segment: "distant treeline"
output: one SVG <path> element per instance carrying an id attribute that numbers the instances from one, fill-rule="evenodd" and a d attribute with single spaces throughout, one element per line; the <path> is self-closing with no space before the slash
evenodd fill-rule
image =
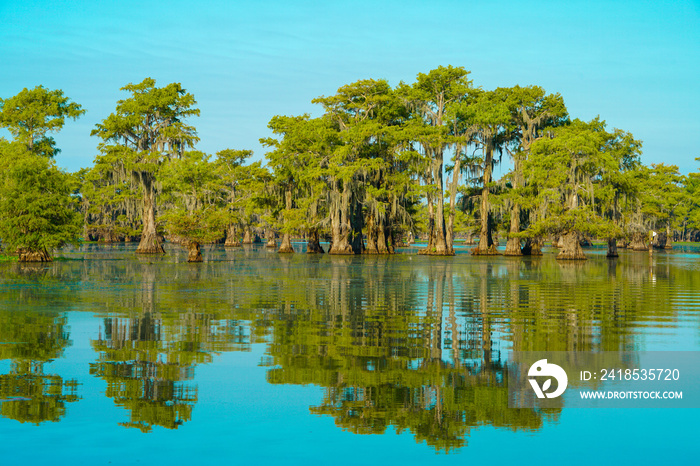
<path id="1" fill-rule="evenodd" d="M 304 236 L 310 253 L 324 252 L 320 241 L 329 240 L 331 254 L 389 254 L 420 236 L 426 240 L 425 254 L 453 256 L 455 237 L 477 242 L 472 254 L 495 255 L 498 235 L 506 240 L 506 255 L 540 254 L 545 239 L 560 247 L 559 259 L 586 259 L 580 245 L 595 238 L 608 241 L 608 255 L 615 258 L 618 247 L 669 248 L 674 240 L 700 241 L 700 172 L 683 176 L 674 165 L 640 163 L 642 142 L 621 129 L 609 129 L 600 117 L 588 122 L 571 118 L 560 94 L 548 94 L 539 86 L 485 89 L 474 87 L 465 68 L 448 66 L 417 75 L 415 82 L 392 87 L 384 80 L 364 79 L 340 88 L 335 95 L 313 99 L 325 110 L 323 116 L 274 116 L 268 125 L 274 136 L 260 141 L 268 150 L 264 162 L 247 163 L 253 151 L 225 149 L 212 155 L 196 150 L 197 132 L 190 119 L 200 114 L 194 97 L 177 82 L 158 88 L 153 78 L 121 88 L 128 96 L 117 102 L 115 111 L 90 132 L 100 140 L 93 167 L 69 174 L 57 169 L 53 158 L 60 152 L 49 133 L 62 129 L 66 118 L 77 118 L 85 111 L 60 91 L 37 87 L 0 101 L 0 125 L 9 129 L 14 140 L 0 139 L 0 237 L 5 247 L 24 261 L 49 261 L 51 250 L 80 239 L 106 241 L 140 241 L 137 253 L 162 254 L 164 237 L 189 246 L 191 262 L 201 260 L 200 243 L 220 242 L 232 247 L 263 237 L 282 253 L 294 252 L 290 238 Z M 494 167 L 505 159 L 512 161 L 512 169 L 499 179 L 493 179 Z"/>

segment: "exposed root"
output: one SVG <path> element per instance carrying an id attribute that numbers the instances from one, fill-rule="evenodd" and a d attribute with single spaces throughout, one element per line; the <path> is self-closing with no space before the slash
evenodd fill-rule
<path id="1" fill-rule="evenodd" d="M 351 245 L 346 243 L 345 247 L 336 247 L 335 245 L 329 250 L 329 254 L 334 255 L 354 255 L 355 253 L 352 248 Z"/>
<path id="2" fill-rule="evenodd" d="M 52 258 L 46 250 L 42 248 L 38 251 L 26 249 L 18 249 L 18 262 L 52 262 Z"/>
<path id="3" fill-rule="evenodd" d="M 158 235 L 143 235 L 136 251 L 137 254 L 164 254 L 165 252 L 163 247 L 157 236 Z"/>
<path id="4" fill-rule="evenodd" d="M 635 251 L 644 251 L 649 250 L 644 240 L 644 235 L 641 233 L 634 233 L 633 235 L 631 245 L 630 243 L 629 248 Z"/>
<path id="5" fill-rule="evenodd" d="M 491 246 L 486 249 L 480 249 L 477 245 L 477 247 L 472 249 L 471 252 L 472 255 L 498 255 L 500 254 L 497 250 L 495 245 L 492 244 Z"/>

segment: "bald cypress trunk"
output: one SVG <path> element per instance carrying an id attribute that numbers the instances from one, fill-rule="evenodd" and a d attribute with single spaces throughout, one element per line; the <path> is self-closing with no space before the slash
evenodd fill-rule
<path id="1" fill-rule="evenodd" d="M 246 227 L 244 231 L 244 235 L 243 239 L 242 244 L 253 244 L 254 241 L 252 232 L 250 227 Z"/>
<path id="2" fill-rule="evenodd" d="M 155 210 L 155 188 L 153 185 L 153 180 L 148 174 L 142 174 L 141 179 L 143 191 L 143 227 L 141 235 L 141 239 L 136 251 L 137 254 L 164 254 L 165 252 L 156 231 Z"/>
<path id="3" fill-rule="evenodd" d="M 509 231 L 510 235 L 507 240 L 506 249 L 504 255 L 509 256 L 516 256 L 523 255 L 520 238 L 512 236 L 520 232 L 520 216 L 521 210 L 520 205 L 516 202 L 514 202 L 511 209 L 510 226 Z M 518 188 L 522 186 L 521 176 L 522 177 L 520 165 L 521 165 L 520 158 L 517 154 L 514 158 L 514 188 Z"/>
<path id="4" fill-rule="evenodd" d="M 574 231 L 570 231 L 561 236 L 562 240 L 563 246 L 556 259 L 561 260 L 586 260 L 586 257 L 580 244 L 580 235 Z"/>
<path id="5" fill-rule="evenodd" d="M 190 241 L 188 247 L 188 262 L 202 262 L 203 260 L 201 252 L 200 244 L 196 241 Z"/>
<path id="6" fill-rule="evenodd" d="M 317 254 L 315 253 L 323 254 L 324 250 L 320 244 L 320 239 L 318 229 L 312 229 L 308 231 L 307 240 L 307 254 Z"/>
<path id="7" fill-rule="evenodd" d="M 335 255 L 354 254 L 351 246 L 348 240 L 348 235 L 345 230 L 348 228 L 343 226 L 343 215 L 339 212 L 334 212 L 331 217 L 331 228 L 332 242 L 329 254 Z"/>
<path id="8" fill-rule="evenodd" d="M 418 254 L 429 254 L 434 249 L 435 245 L 435 217 L 432 194 L 428 193 L 427 198 L 428 226 L 427 224 L 427 244 L 426 248 L 418 251 Z"/>
<path id="9" fill-rule="evenodd" d="M 524 245 L 522 249 L 522 255 L 538 256 L 543 256 L 542 249 L 543 241 L 541 237 L 535 237 L 533 238 L 527 238 Z"/>
<path id="10" fill-rule="evenodd" d="M 493 149 L 490 145 L 486 147 L 485 153 L 484 168 L 483 184 L 481 196 L 481 205 L 480 209 L 481 219 L 481 224 L 478 247 L 472 249 L 472 254 L 477 255 L 494 255 L 498 254 L 492 238 L 491 220 L 491 216 L 489 200 L 491 178 L 492 174 Z"/>
<path id="11" fill-rule="evenodd" d="M 456 210 L 456 203 L 457 191 L 459 187 L 459 177 L 461 169 L 461 160 L 459 156 L 461 149 L 462 148 L 458 146 L 456 151 L 457 153 L 452 175 L 452 181 L 449 187 L 450 196 L 449 203 L 450 210 L 447 222 L 446 235 L 446 243 L 448 250 L 447 252 L 451 255 L 455 255 L 454 246 L 454 226 Z"/>
<path id="12" fill-rule="evenodd" d="M 610 258 L 614 258 L 620 256 L 618 255 L 617 246 L 617 240 L 614 238 L 609 238 L 608 241 L 608 248 L 607 257 Z"/>
<path id="13" fill-rule="evenodd" d="M 364 224 L 364 218 L 362 212 L 362 204 L 353 196 L 351 205 L 352 213 L 350 224 L 351 228 L 350 236 L 351 240 L 351 246 L 354 254 L 362 254 L 364 250 L 364 245 L 362 232 Z"/>
<path id="14" fill-rule="evenodd" d="M 519 256 L 524 254 L 521 248 L 521 240 L 517 237 L 511 236 L 507 239 L 506 248 L 504 255 L 509 256 Z M 520 208 L 518 205 L 514 205 L 511 212 L 510 233 L 512 235 L 520 232 Z"/>
<path id="15" fill-rule="evenodd" d="M 234 225 L 229 225 L 226 234 L 226 239 L 224 245 L 226 247 L 240 247 L 241 245 L 240 239 L 237 235 L 236 228 Z"/>
<path id="16" fill-rule="evenodd" d="M 377 254 L 388 254 L 392 253 L 389 246 L 390 238 L 387 234 L 387 229 L 383 221 L 380 221 L 377 230 Z"/>
<path id="17" fill-rule="evenodd" d="M 285 224 L 285 231 L 283 232 L 282 241 L 280 247 L 277 252 L 280 253 L 295 253 L 291 243 L 291 235 L 289 225 Z M 288 187 L 285 192 L 285 208 L 288 213 L 290 213 L 292 209 L 293 205 L 292 192 L 291 187 Z"/>
<path id="18" fill-rule="evenodd" d="M 355 254 L 349 241 L 349 232 L 347 215 L 346 215 L 338 209 L 332 213 L 331 220 L 331 228 L 332 242 L 329 254 L 336 255 L 340 255 Z"/>
<path id="19" fill-rule="evenodd" d="M 349 186 L 343 186 L 343 192 L 339 193 L 337 180 L 335 184 L 334 200 L 331 207 L 331 227 L 332 243 L 328 254 L 337 255 L 348 255 L 361 253 L 363 248 L 361 233 L 361 205 L 357 205 L 351 191 Z"/>
<path id="20" fill-rule="evenodd" d="M 277 245 L 274 231 L 267 229 L 266 232 L 266 240 L 267 238 L 266 248 L 273 249 L 277 247 Z"/>
<path id="21" fill-rule="evenodd" d="M 437 155 L 434 162 L 434 172 L 438 191 L 437 194 L 435 226 L 435 241 L 434 252 L 432 249 L 430 253 L 437 255 L 449 255 L 445 232 L 446 228 L 445 224 L 444 207 L 444 195 L 443 170 L 443 158 L 442 151 Z"/>
<path id="22" fill-rule="evenodd" d="M 373 214 L 370 213 L 367 220 L 367 229 L 366 227 L 367 237 L 366 246 L 363 254 L 378 254 L 377 240 L 378 234 L 378 228 Z"/>
<path id="23" fill-rule="evenodd" d="M 397 243 L 397 239 L 394 232 L 391 228 L 387 227 L 385 231 L 385 235 L 387 239 L 387 250 L 389 254 L 394 254 L 395 252 L 396 247 L 398 247 Z"/>
<path id="24" fill-rule="evenodd" d="M 670 226 L 666 226 L 666 241 L 664 245 L 665 250 L 666 249 L 673 249 L 673 232 L 671 231 Z"/>
<path id="25" fill-rule="evenodd" d="M 280 247 L 277 252 L 280 253 L 294 253 L 294 250 L 291 243 L 291 236 L 288 232 L 284 232 L 286 233 L 283 233 L 282 239 Z"/>

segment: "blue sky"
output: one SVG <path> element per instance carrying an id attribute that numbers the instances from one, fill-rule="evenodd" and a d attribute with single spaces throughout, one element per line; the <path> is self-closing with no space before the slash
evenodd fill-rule
<path id="1" fill-rule="evenodd" d="M 190 121 L 198 128 L 201 150 L 212 153 L 224 148 L 254 149 L 257 159 L 265 154 L 257 139 L 268 136 L 267 123 L 275 114 L 321 113 L 310 101 L 316 96 L 333 94 L 340 86 L 365 78 L 386 78 L 393 86 L 400 81 L 412 82 L 417 74 L 444 65 L 465 66 L 476 85 L 486 88 L 535 84 L 562 95 L 572 116 L 587 120 L 599 115 L 612 126 L 629 131 L 644 142 L 644 163 L 676 163 L 684 173 L 697 170 L 700 147 L 700 1 L 555 1 L 551 2 L 413 1 L 300 2 L 268 1 L 69 1 L 0 0 L 0 95 L 5 98 L 37 85 L 61 89 L 88 111 L 78 122 L 69 121 L 56 139 L 62 151 L 56 161 L 69 170 L 92 165 L 98 140 L 89 136 L 90 130 L 115 109 L 116 101 L 126 96 L 118 88 L 151 76 L 161 85 L 177 81 L 195 95 L 202 115 Z"/>

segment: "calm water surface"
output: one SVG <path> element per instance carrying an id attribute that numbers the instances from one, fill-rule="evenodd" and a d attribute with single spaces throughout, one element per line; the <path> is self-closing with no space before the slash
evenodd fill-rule
<path id="1" fill-rule="evenodd" d="M 172 245 L 163 258 L 136 258 L 133 245 L 84 245 L 48 265 L 0 264 L 0 464 L 360 464 L 466 464 L 473 461 L 617 464 L 696 463 L 700 454 L 696 410 L 508 409 L 506 365 L 513 351 L 700 351 L 700 250 L 691 246 L 653 254 L 622 251 L 619 259 L 607 260 L 603 249 L 590 249 L 586 263 L 557 263 L 551 250 L 540 258 L 474 258 L 462 251 L 452 259 L 418 256 L 407 251 L 392 257 L 358 257 L 279 255 L 261 247 L 227 250 L 219 246 L 205 247 L 205 264 L 186 264 L 186 253 Z"/>

